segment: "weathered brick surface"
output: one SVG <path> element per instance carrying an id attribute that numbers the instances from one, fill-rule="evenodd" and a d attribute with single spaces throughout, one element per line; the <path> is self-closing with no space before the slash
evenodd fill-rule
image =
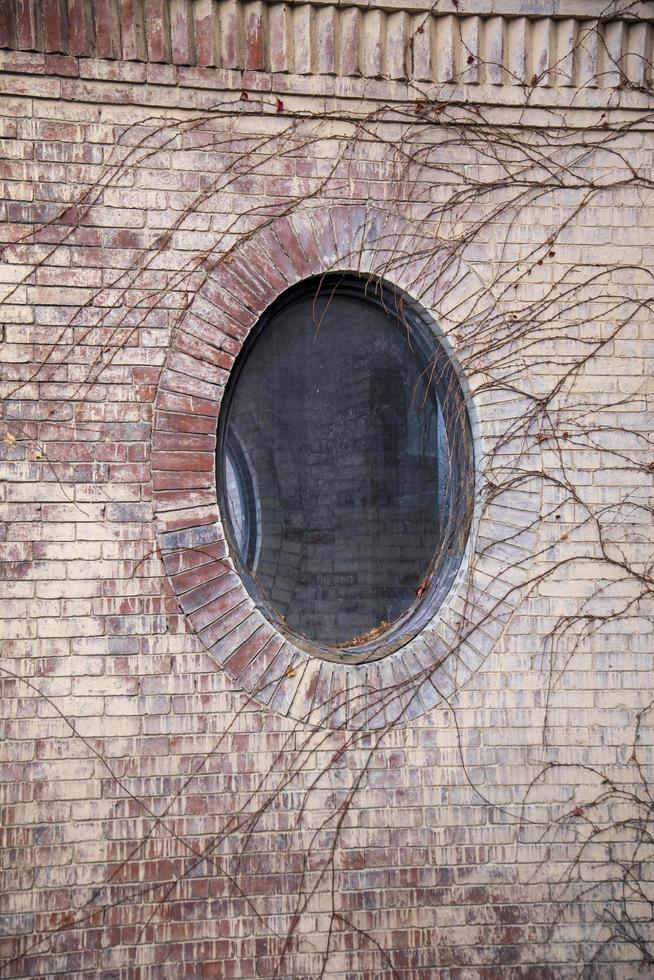
<path id="1" fill-rule="evenodd" d="M 452 2 L 452 10 L 431 9 L 421 0 L 395 0 L 382 8 L 357 0 L 345 7 L 322 0 L 287 4 L 274 0 L 101 0 L 8 0 L 0 6 L 0 47 L 19 52 L 60 52 L 67 56 L 152 64 L 149 80 L 161 84 L 208 84 L 221 89 L 226 75 L 235 70 L 246 88 L 356 97 L 405 98 L 413 93 L 406 81 L 438 84 L 442 97 L 462 96 L 464 86 L 473 86 L 476 100 L 494 102 L 493 89 L 498 85 L 534 88 L 533 103 L 606 101 L 614 89 L 623 89 L 620 102 L 646 106 L 638 91 L 652 89 L 651 29 L 639 16 L 640 4 L 627 20 L 616 4 L 608 7 L 599 0 L 567 0 L 555 13 L 541 0 L 525 0 L 518 8 L 508 0 L 477 0 L 474 11 Z M 54 74 L 70 74 L 65 61 L 53 61 L 46 70 Z M 168 71 L 156 70 L 161 62 L 167 63 Z M 9 55 L 6 64 L 16 64 Z"/>
<path id="2" fill-rule="evenodd" d="M 484 223 L 502 190 L 456 214 L 457 229 L 435 222 L 435 208 L 476 181 L 504 180 L 500 162 L 464 143 L 446 115 L 427 133 L 438 171 L 400 172 L 391 151 L 400 130 L 385 122 L 379 139 L 356 141 L 341 119 L 358 93 L 375 105 L 370 80 L 379 73 L 379 98 L 403 83 L 394 32 L 422 25 L 424 10 L 267 4 L 15 3 L 2 27 L 9 48 L 0 106 L 3 149 L 2 371 L 2 636 L 0 975 L 88 978 L 309 977 L 327 976 L 454 980 L 633 980 L 642 975 L 634 946 L 616 942 L 595 958 L 611 905 L 620 846 L 594 834 L 592 822 L 635 818 L 628 796 L 610 800 L 610 817 L 584 813 L 607 779 L 643 794 L 631 752 L 635 715 L 653 699 L 651 607 L 635 581 L 598 562 L 597 529 L 587 514 L 603 512 L 618 550 L 647 564 L 652 516 L 639 508 L 652 471 L 646 413 L 652 352 L 651 318 L 646 306 L 579 372 L 563 450 L 546 427 L 504 444 L 504 462 L 554 477 L 513 487 L 487 509 L 475 530 L 479 584 L 431 632 L 429 644 L 355 673 L 301 655 L 261 620 L 229 567 L 216 504 L 213 450 L 221 397 L 229 370 L 260 310 L 296 279 L 338 267 L 382 272 L 433 311 L 470 376 L 487 378 L 475 357 L 474 306 L 512 316 L 522 301 L 597 273 L 575 311 L 561 303 L 552 337 L 506 361 L 505 390 L 478 388 L 473 405 L 480 460 L 522 413 L 523 393 L 547 392 L 585 342 L 611 333 L 620 317 L 614 301 L 651 302 L 651 191 L 628 180 L 652 167 L 650 122 L 627 109 L 643 92 L 626 92 L 614 146 L 565 158 L 599 188 L 583 211 L 571 186 Z M 482 24 L 469 9 L 430 20 L 411 47 L 415 78 L 446 78 L 461 55 L 459 39 L 486 58 L 481 80 L 496 87 L 490 121 L 515 128 L 560 123 L 536 109 L 512 110 L 525 92 L 509 80 L 542 65 L 528 44 L 535 35 L 548 52 L 580 28 L 580 11 L 564 9 L 549 26 L 479 5 Z M 608 617 L 548 680 L 550 630 L 589 605 Z M 579 94 L 566 133 L 602 137 L 601 92 L 592 98 L 547 57 L 548 85 Z M 323 95 L 340 118 L 315 138 L 288 136 L 288 108 L 324 109 Z M 634 53 L 629 72 L 652 37 L 636 23 L 605 32 L 607 46 Z M 470 645 L 437 673 L 456 620 L 471 623 Z M 448 250 L 420 245 L 470 231 L 462 262 L 451 264 Z M 427 672 L 412 702 L 388 694 L 422 670 Z M 590 38 L 572 61 L 577 74 L 595 58 Z M 591 415 L 594 445 L 579 444 L 576 432 L 584 416 Z M 639 742 L 647 769 L 652 732 L 645 718 Z M 231 114 L 196 117 L 223 100 L 231 101 Z M 283 938 L 297 914 L 297 931 L 280 964 Z M 584 840 L 577 884 L 564 885 Z M 252 72 L 249 100 L 238 101 L 246 68 Z M 574 501 L 556 481 L 565 475 L 579 492 Z M 358 717 L 352 718 L 352 691 L 363 683 Z M 485 290 L 500 274 L 517 288 Z M 347 818 L 338 826 L 339 807 L 352 795 Z M 263 107 L 252 95 L 270 86 Z M 531 256 L 556 231 L 556 243 Z"/>

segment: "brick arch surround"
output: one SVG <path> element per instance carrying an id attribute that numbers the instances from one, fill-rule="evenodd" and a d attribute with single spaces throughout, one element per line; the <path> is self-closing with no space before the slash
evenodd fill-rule
<path id="1" fill-rule="evenodd" d="M 481 282 L 445 248 L 435 250 L 433 240 L 420 258 L 420 234 L 402 219 L 372 207 L 357 205 L 309 209 L 275 220 L 211 267 L 173 339 L 157 392 L 152 468 L 157 535 L 166 571 L 191 628 L 220 665 L 224 666 L 240 688 L 277 712 L 309 724 L 333 728 L 375 728 L 416 718 L 453 694 L 482 663 L 499 638 L 520 596 L 521 561 L 533 545 L 532 532 L 540 507 L 540 494 L 528 485 L 513 490 L 509 516 L 485 513 L 479 504 L 461 570 L 444 604 L 415 638 L 383 660 L 355 666 L 329 662 L 308 655 L 280 633 L 256 609 L 229 558 L 217 502 L 215 464 L 216 431 L 222 396 L 230 368 L 249 331 L 276 296 L 304 277 L 344 269 L 379 276 L 408 293 L 444 329 L 443 344 L 465 362 L 474 340 L 452 348 L 453 326 L 466 319 L 466 336 L 474 338 L 473 322 L 494 307 Z M 469 400 L 476 445 L 478 502 L 483 497 L 486 462 L 492 459 L 500 400 L 503 418 L 520 418 L 521 399 L 508 389 L 503 398 Z"/>

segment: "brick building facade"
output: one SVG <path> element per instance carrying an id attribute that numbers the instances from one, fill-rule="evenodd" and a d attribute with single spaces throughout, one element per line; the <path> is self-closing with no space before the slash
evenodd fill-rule
<path id="1" fill-rule="evenodd" d="M 0 977 L 139 978 L 400 978 L 404 980 L 628 980 L 651 975 L 654 961 L 652 843 L 652 445 L 650 427 L 653 280 L 652 3 L 524 0 L 329 2 L 322 0 L 0 0 L 2 179 L 2 341 L 0 361 L 3 538 L 1 789 Z M 216 441 L 222 396 L 243 342 L 276 297 L 304 279 L 340 270 L 397 286 L 431 318 L 461 381 L 474 441 L 473 514 L 465 554 L 447 594 L 404 645 L 381 659 L 349 664 L 314 656 L 268 621 L 232 565 L 217 497 Z"/>

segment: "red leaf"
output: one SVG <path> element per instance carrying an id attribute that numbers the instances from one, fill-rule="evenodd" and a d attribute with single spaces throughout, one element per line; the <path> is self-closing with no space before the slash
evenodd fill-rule
<path id="1" fill-rule="evenodd" d="M 243 90 L 240 95 L 240 101 L 246 101 L 250 98 L 249 97 L 247 92 Z"/>
<path id="2" fill-rule="evenodd" d="M 583 808 L 579 806 L 577 806 L 573 809 L 572 814 L 575 816 L 579 816 L 583 815 Z"/>
<path id="3" fill-rule="evenodd" d="M 473 55 L 471 54 L 470 54 L 467 59 L 467 64 L 471 65 L 472 64 L 473 64 L 475 59 Z"/>
<path id="4" fill-rule="evenodd" d="M 276 109 L 276 113 L 279 113 L 283 111 L 284 107 L 283 101 L 279 98 L 276 98 L 275 109 Z"/>

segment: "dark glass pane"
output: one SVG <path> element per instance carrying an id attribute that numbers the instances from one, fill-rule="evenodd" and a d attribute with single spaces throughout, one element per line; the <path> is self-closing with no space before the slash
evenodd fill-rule
<path id="1" fill-rule="evenodd" d="M 448 442 L 436 387 L 425 355 L 404 318 L 356 289 L 324 285 L 286 300 L 265 322 L 258 336 L 237 362 L 223 425 L 222 483 L 232 544 L 261 596 L 290 629 L 316 642 L 353 647 L 381 633 L 415 604 L 418 591 L 438 551 L 447 520 L 450 474 Z"/>

